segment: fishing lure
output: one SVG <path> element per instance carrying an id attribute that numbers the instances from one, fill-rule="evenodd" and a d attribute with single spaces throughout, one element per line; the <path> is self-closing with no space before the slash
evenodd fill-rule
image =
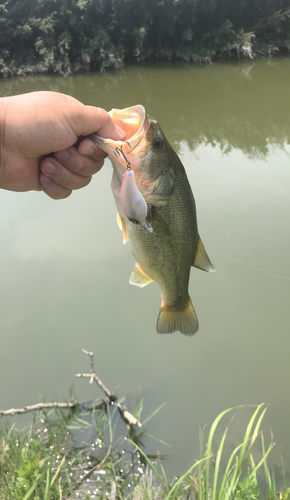
<path id="1" fill-rule="evenodd" d="M 153 231 L 152 224 L 147 221 L 146 219 L 148 212 L 148 205 L 139 190 L 136 183 L 135 176 L 133 169 L 132 169 L 129 161 L 125 155 L 122 148 L 115 148 L 114 153 L 116 156 L 122 154 L 126 162 L 127 169 L 124 175 L 121 187 L 120 193 L 120 197 L 121 203 L 124 213 L 128 219 L 132 222 L 139 224 L 144 228 L 151 232 Z"/>

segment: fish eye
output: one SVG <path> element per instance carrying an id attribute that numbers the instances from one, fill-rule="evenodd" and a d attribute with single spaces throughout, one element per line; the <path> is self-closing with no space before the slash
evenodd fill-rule
<path id="1" fill-rule="evenodd" d="M 163 146 L 163 139 L 159 136 L 158 136 L 154 138 L 153 143 L 153 147 L 156 149 L 161 149 Z"/>

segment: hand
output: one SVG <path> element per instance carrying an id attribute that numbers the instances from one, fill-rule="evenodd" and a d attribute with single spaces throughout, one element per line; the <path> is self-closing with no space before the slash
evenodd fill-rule
<path id="1" fill-rule="evenodd" d="M 90 182 L 93 174 L 99 171 L 103 164 L 106 154 L 102 151 L 89 139 L 84 137 L 94 132 L 103 137 L 111 138 L 115 140 L 124 140 L 126 135 L 124 131 L 115 125 L 108 114 L 104 109 L 85 105 L 70 96 L 56 92 L 42 91 L 16 96 L 0 98 L 0 188 L 16 191 L 42 190 L 53 199 L 65 198 L 71 194 L 72 190 L 82 188 Z"/>

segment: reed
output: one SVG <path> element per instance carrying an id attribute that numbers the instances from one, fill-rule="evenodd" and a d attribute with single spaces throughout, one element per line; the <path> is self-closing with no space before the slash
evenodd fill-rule
<path id="1" fill-rule="evenodd" d="M 277 499 L 290 500 L 290 490 L 287 486 L 285 474 L 284 486 L 283 491 L 277 491 L 274 475 L 270 473 L 267 461 L 268 457 L 274 446 L 272 438 L 269 445 L 265 447 L 265 440 L 261 429 L 261 425 L 267 408 L 262 403 L 254 411 L 247 426 L 242 443 L 238 444 L 227 459 L 224 451 L 229 426 L 226 427 L 216 451 L 213 450 L 213 442 L 218 425 L 227 414 L 232 413 L 243 406 L 228 409 L 217 416 L 210 429 L 206 446 L 204 448 L 204 428 L 200 432 L 200 458 L 170 487 L 162 466 L 163 476 L 159 472 L 157 466 L 152 463 L 141 448 L 137 448 L 147 461 L 149 467 L 153 470 L 160 489 L 158 499 L 174 500 L 178 498 L 204 500 L 260 500 L 260 482 L 266 483 L 266 492 L 263 497 L 268 500 Z M 254 457 L 257 440 L 262 448 L 262 457 L 255 463 Z"/>

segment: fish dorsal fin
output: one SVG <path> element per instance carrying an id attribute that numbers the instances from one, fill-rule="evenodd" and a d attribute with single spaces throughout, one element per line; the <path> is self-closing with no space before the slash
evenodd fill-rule
<path id="1" fill-rule="evenodd" d="M 215 272 L 215 269 L 209 258 L 207 254 L 204 246 L 199 236 L 198 242 L 197 249 L 193 264 L 192 265 L 197 268 L 203 270 L 207 272 Z"/>
<path id="2" fill-rule="evenodd" d="M 142 288 L 143 287 L 154 281 L 144 272 L 138 263 L 136 263 L 133 271 L 130 277 L 129 283 L 131 284 Z"/>
<path id="3" fill-rule="evenodd" d="M 117 219 L 118 227 L 122 230 L 123 234 L 123 244 L 126 244 L 128 240 L 129 239 L 127 229 L 124 220 L 119 214 L 117 211 Z"/>

